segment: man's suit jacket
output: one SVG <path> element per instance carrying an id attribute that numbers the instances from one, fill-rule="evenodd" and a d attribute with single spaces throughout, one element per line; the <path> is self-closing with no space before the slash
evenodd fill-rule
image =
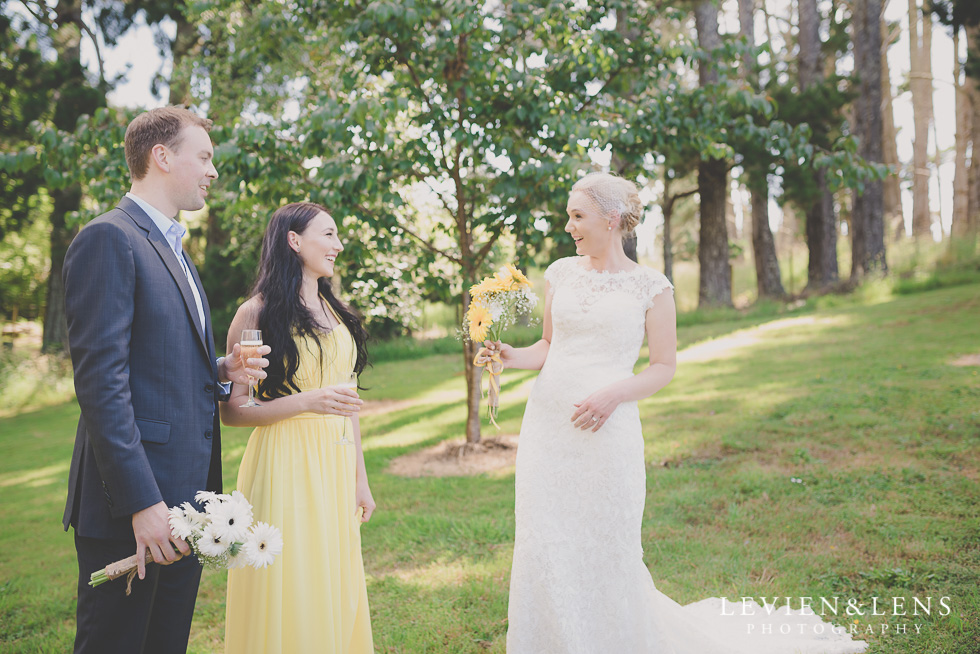
<path id="1" fill-rule="evenodd" d="M 205 317 L 203 333 L 189 283 L 173 251 L 147 214 L 130 198 L 123 198 L 115 209 L 102 215 L 81 230 L 67 251 L 64 268 L 66 309 L 76 392 L 81 411 L 70 470 L 67 502 L 63 522 L 66 531 L 70 523 L 82 537 L 133 539 L 131 514 L 162 501 L 169 507 L 191 500 L 199 489 L 220 490 L 220 439 L 217 406 L 217 374 L 209 307 L 194 265 L 187 260 L 202 299 Z"/>

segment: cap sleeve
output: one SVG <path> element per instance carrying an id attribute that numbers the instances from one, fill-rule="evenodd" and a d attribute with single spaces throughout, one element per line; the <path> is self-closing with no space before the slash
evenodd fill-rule
<path id="1" fill-rule="evenodd" d="M 652 308 L 655 304 L 654 299 L 669 288 L 672 292 L 674 287 L 667 277 L 661 272 L 649 269 L 644 279 L 643 290 L 643 296 L 646 300 L 645 310 Z"/>
<path id="2" fill-rule="evenodd" d="M 569 263 L 574 265 L 574 258 L 566 257 L 555 261 L 549 265 L 544 274 L 544 278 L 548 283 L 550 288 L 549 293 L 553 293 L 558 285 L 560 285 L 563 279 L 567 276 Z"/>

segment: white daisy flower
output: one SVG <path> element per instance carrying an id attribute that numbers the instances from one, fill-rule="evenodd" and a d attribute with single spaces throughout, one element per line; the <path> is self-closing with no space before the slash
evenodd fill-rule
<path id="1" fill-rule="evenodd" d="M 201 490 L 196 493 L 195 497 L 195 501 L 205 506 L 210 503 L 217 499 L 218 499 L 218 494 L 212 491 Z"/>
<path id="2" fill-rule="evenodd" d="M 236 501 L 229 501 L 225 502 L 208 504 L 210 523 L 216 533 L 227 543 L 244 541 L 252 521 L 252 514 L 250 506 Z"/>
<path id="3" fill-rule="evenodd" d="M 231 493 L 229 502 L 240 506 L 245 508 L 251 517 L 252 511 L 252 506 L 246 498 L 241 492 L 236 490 Z"/>
<path id="4" fill-rule="evenodd" d="M 200 554 L 209 557 L 220 557 L 226 554 L 229 548 L 230 542 L 221 537 L 218 533 L 213 524 L 208 524 L 204 529 L 201 537 L 197 544 Z"/>
<path id="5" fill-rule="evenodd" d="M 186 540 L 193 534 L 196 528 L 196 524 L 184 511 L 180 506 L 169 509 L 169 524 L 173 535 L 179 538 Z"/>
<path id="6" fill-rule="evenodd" d="M 276 556 L 281 553 L 283 545 L 282 536 L 277 528 L 263 522 L 258 522 L 251 529 L 247 540 L 244 546 L 250 565 L 256 568 L 263 568 L 273 563 Z"/>
<path id="7" fill-rule="evenodd" d="M 194 529 L 200 531 L 207 524 L 208 520 L 207 516 L 205 513 L 197 511 L 195 507 L 189 502 L 185 502 L 181 505 L 185 517 L 194 524 Z"/>

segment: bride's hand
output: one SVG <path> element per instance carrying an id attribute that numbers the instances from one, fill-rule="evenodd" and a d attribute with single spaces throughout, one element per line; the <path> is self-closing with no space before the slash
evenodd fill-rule
<path id="1" fill-rule="evenodd" d="M 306 398 L 306 412 L 335 415 L 345 417 L 351 417 L 359 411 L 363 401 L 359 397 L 356 390 L 341 386 L 329 386 L 324 388 L 307 391 L 302 393 Z"/>
<path id="2" fill-rule="evenodd" d="M 478 351 L 476 361 L 477 365 L 484 365 L 494 353 L 499 354 L 501 362 L 504 368 L 510 367 L 509 365 L 512 361 L 512 356 L 515 348 L 507 344 L 500 341 L 484 341 L 484 346 Z"/>
<path id="3" fill-rule="evenodd" d="M 586 430 L 590 429 L 594 432 L 598 431 L 605 423 L 609 417 L 622 401 L 617 392 L 610 387 L 606 387 L 595 392 L 582 401 L 572 404 L 575 408 L 571 420 L 575 427 Z"/>

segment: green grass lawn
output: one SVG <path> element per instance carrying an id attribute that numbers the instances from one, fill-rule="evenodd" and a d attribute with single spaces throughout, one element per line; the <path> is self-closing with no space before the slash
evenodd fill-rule
<path id="1" fill-rule="evenodd" d="M 645 560 L 658 587 L 682 604 L 710 596 L 835 597 L 870 602 L 872 598 L 933 598 L 931 615 L 843 617 L 869 642 L 873 653 L 980 652 L 980 368 L 949 365 L 960 355 L 980 353 L 980 285 L 975 283 L 897 297 L 882 289 L 810 304 L 797 312 L 758 312 L 748 317 L 680 327 L 682 350 L 677 377 L 662 393 L 640 404 L 645 429 L 648 488 L 643 534 Z M 362 376 L 368 400 L 390 400 L 393 410 L 364 417 L 365 455 L 379 510 L 362 532 L 376 646 L 379 652 L 504 652 L 508 584 L 514 522 L 513 470 L 471 478 L 403 479 L 384 473 L 393 457 L 461 435 L 464 417 L 461 354 L 437 354 L 424 358 L 380 363 Z M 72 539 L 59 526 L 78 406 L 70 403 L 2 419 L 0 438 L 0 651 L 13 652 L 69 652 L 74 630 L 75 566 Z M 212 652 L 222 650 L 225 574 L 205 572 L 189 651 Z M 504 432 L 517 433 L 531 373 L 507 371 L 500 417 Z M 225 485 L 232 489 L 248 431 L 230 428 L 224 432 Z M 944 596 L 952 611 L 940 616 L 938 601 Z M 901 623 L 911 634 L 894 634 Z"/>

